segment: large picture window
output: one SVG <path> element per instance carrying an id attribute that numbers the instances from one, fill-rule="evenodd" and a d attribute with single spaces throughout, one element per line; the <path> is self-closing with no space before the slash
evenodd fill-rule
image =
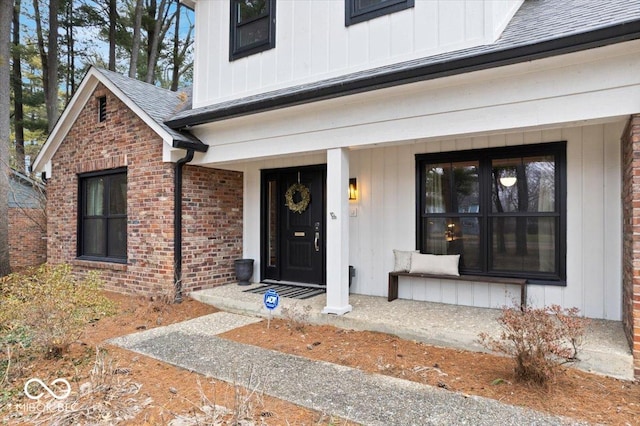
<path id="1" fill-rule="evenodd" d="M 125 168 L 103 172 L 80 175 L 79 206 L 78 253 L 79 258 L 111 261 L 118 262 L 125 262 L 127 254 L 127 176 Z"/>
<path id="2" fill-rule="evenodd" d="M 381 16 L 406 9 L 414 6 L 414 0 L 345 0 L 345 25 L 347 26 L 372 19 Z"/>
<path id="3" fill-rule="evenodd" d="M 416 156 L 418 183 L 418 233 L 417 244 L 422 253 L 443 254 L 460 254 L 460 272 L 469 274 L 493 276 L 524 277 L 533 281 L 562 283 L 565 279 L 566 179 L 566 143 L 555 143 L 503 148 L 420 155 Z"/>
<path id="4" fill-rule="evenodd" d="M 275 47 L 275 0 L 231 0 L 230 46 L 230 60 L 234 60 L 246 56 L 270 49 Z"/>

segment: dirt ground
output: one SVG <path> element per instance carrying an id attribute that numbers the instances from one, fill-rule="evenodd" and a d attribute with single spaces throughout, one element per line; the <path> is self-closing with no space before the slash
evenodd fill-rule
<path id="1" fill-rule="evenodd" d="M 546 390 L 514 382 L 513 363 L 507 358 L 452 349 L 438 348 L 380 333 L 343 330 L 328 326 L 306 325 L 299 321 L 273 319 L 268 329 L 265 321 L 230 331 L 220 337 L 284 352 L 358 368 L 370 372 L 388 375 L 440 387 L 452 391 L 483 396 L 511 404 L 606 425 L 640 425 L 640 384 L 585 373 L 569 368 L 563 370 L 555 382 Z M 142 385 L 138 396 L 142 399 L 151 398 L 151 402 L 127 425 L 162 425 L 179 416 L 187 416 L 201 412 L 202 407 L 213 403 L 230 408 L 233 414 L 249 409 L 256 424 L 279 425 L 351 425 L 329 413 L 319 413 L 256 392 L 245 400 L 239 387 L 212 380 L 191 372 L 104 343 L 107 339 L 216 312 L 214 308 L 189 299 L 177 305 L 137 297 L 106 293 L 118 306 L 118 314 L 89 324 L 83 336 L 61 360 L 36 362 L 31 368 L 42 378 L 69 377 L 76 387 L 87 378 L 95 357 L 96 347 L 104 347 L 119 370 L 126 373 L 127 379 Z"/>

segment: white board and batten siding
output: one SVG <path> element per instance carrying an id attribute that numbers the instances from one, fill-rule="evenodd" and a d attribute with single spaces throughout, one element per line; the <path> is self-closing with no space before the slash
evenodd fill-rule
<path id="1" fill-rule="evenodd" d="M 374 67 L 493 42 L 500 34 L 524 0 L 416 0 L 414 7 L 345 27 L 345 0 L 324 1 L 310 0 L 276 0 L 276 37 L 275 48 L 229 62 L 229 30 L 230 2 L 197 0 L 195 4 L 196 22 L 195 31 L 194 108 L 293 85 L 306 83 Z"/>
<path id="2" fill-rule="evenodd" d="M 535 306 L 558 304 L 564 307 L 578 307 L 586 317 L 621 320 L 621 249 L 622 245 L 620 139 L 625 122 L 616 122 L 578 127 L 426 142 L 417 141 L 413 144 L 351 151 L 350 174 L 358 179 L 359 200 L 351 203 L 351 208 L 357 208 L 357 216 L 350 218 L 350 263 L 356 267 L 357 273 L 351 292 L 379 296 L 387 296 L 388 272 L 393 269 L 393 249 L 415 250 L 415 154 L 446 151 L 494 147 L 567 140 L 567 287 L 532 285 L 528 287 L 529 301 Z M 519 286 L 400 277 L 399 298 L 496 308 L 511 304 L 513 300 L 519 300 Z"/>

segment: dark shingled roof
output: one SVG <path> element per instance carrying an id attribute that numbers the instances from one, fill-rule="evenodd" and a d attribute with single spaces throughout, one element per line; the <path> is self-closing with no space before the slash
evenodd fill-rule
<path id="1" fill-rule="evenodd" d="M 640 0 L 526 0 L 495 43 L 440 54 L 353 73 L 333 78 L 286 88 L 176 113 L 165 124 L 175 129 L 247 114 L 316 101 L 386 87 L 526 61 L 640 38 Z"/>
<path id="2" fill-rule="evenodd" d="M 135 104 L 147 114 L 174 139 L 174 143 L 185 143 L 206 146 L 193 135 L 175 130 L 167 126 L 164 121 L 181 111 L 191 109 L 192 93 L 190 88 L 181 89 L 176 92 L 172 91 L 144 82 L 131 78 L 115 72 L 96 67 L 93 68 L 114 84 L 117 88 L 121 90 L 128 99 Z"/>

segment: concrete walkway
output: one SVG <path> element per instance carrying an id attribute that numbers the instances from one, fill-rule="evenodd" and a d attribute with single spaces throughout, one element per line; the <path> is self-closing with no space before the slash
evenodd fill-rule
<path id="1" fill-rule="evenodd" d="M 370 374 L 351 368 L 263 349 L 222 339 L 215 335 L 260 320 L 254 317 L 224 312 L 220 312 L 189 321 L 113 339 L 111 343 L 214 378 L 261 391 L 269 395 L 334 416 L 338 416 L 365 425 L 403 426 L 414 425 L 563 425 L 584 424 L 575 421 L 504 404 L 485 398 L 458 394 L 429 386 L 376 374 Z"/>
<path id="2" fill-rule="evenodd" d="M 480 332 L 498 335 L 499 326 L 495 319 L 500 315 L 500 310 L 397 299 L 389 303 L 386 298 L 352 294 L 349 299 L 354 311 L 342 316 L 321 314 L 326 298 L 322 295 L 304 300 L 281 298 L 280 306 L 274 311 L 274 316 L 280 315 L 283 308 L 300 310 L 307 306 L 311 306 L 310 322 L 320 324 L 329 324 L 349 329 L 377 331 L 394 334 L 402 338 L 410 339 L 444 347 L 451 347 L 476 351 L 485 350 L 476 341 Z M 633 380 L 633 362 L 631 353 L 620 322 L 599 320 L 592 320 L 586 336 L 585 344 L 580 355 L 581 361 L 574 366 L 583 370 L 627 380 Z M 192 293 L 192 297 L 205 303 L 211 304 L 223 310 L 253 316 L 266 316 L 270 313 L 263 307 L 263 296 L 243 291 L 256 286 L 246 287 L 233 284 Z"/>

